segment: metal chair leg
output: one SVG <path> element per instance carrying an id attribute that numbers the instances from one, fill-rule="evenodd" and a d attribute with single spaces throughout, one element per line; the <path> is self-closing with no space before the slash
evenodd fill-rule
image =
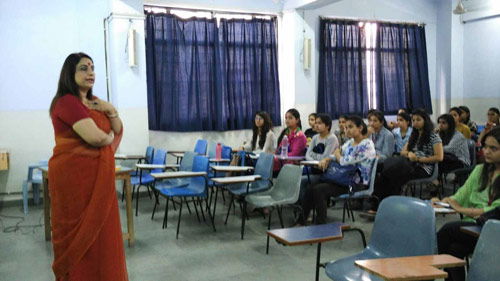
<path id="1" fill-rule="evenodd" d="M 163 222 L 162 229 L 168 228 L 167 227 L 168 213 L 169 199 L 167 196 L 166 201 L 166 205 L 164 217 Z"/>
<path id="2" fill-rule="evenodd" d="M 182 210 L 182 206 L 183 206 L 182 200 L 180 200 L 180 206 L 179 211 L 178 222 L 177 226 L 176 239 L 178 239 L 180 224 Z"/>
<path id="3" fill-rule="evenodd" d="M 271 221 L 271 217 L 272 213 L 273 210 L 271 209 L 269 213 L 268 222 L 268 228 L 266 229 L 270 230 Z M 269 251 L 269 244 L 270 238 L 268 234 L 267 236 L 266 252 L 267 255 Z"/>

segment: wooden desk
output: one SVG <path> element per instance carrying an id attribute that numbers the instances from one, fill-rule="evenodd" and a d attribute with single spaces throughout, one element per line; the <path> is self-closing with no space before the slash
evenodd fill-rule
<path id="1" fill-rule="evenodd" d="M 318 167 L 319 163 L 319 161 L 317 160 L 310 160 L 306 161 L 301 161 L 300 164 L 308 167 Z M 310 183 L 311 185 L 310 174 L 309 168 L 306 168 L 306 172 L 309 185 Z"/>
<path id="2" fill-rule="evenodd" d="M 305 156 L 287 156 L 283 157 L 285 156 L 276 155 L 276 158 L 281 161 L 301 161 L 305 159 Z"/>
<path id="3" fill-rule="evenodd" d="M 319 269 L 321 266 L 320 262 L 321 250 L 321 243 L 334 240 L 339 240 L 343 238 L 343 231 L 350 229 L 351 226 L 338 222 L 328 224 L 289 228 L 271 230 L 267 231 L 267 235 L 273 238 L 280 243 L 287 246 L 292 246 L 318 243 L 317 251 L 315 280 L 319 281 Z M 268 254 L 268 246 L 265 253 Z"/>
<path id="4" fill-rule="evenodd" d="M 167 152 L 170 154 L 175 157 L 176 157 L 176 162 L 178 165 L 180 161 L 184 156 L 184 152 Z"/>
<path id="5" fill-rule="evenodd" d="M 396 280 L 400 281 L 413 280 L 429 280 L 441 278 L 445 278 L 449 275 L 444 271 L 439 268 L 460 267 L 465 265 L 464 260 L 448 255 L 428 255 L 426 256 L 420 256 L 402 257 L 362 260 L 355 261 L 355 265 L 356 265 L 371 273 L 376 275 L 386 280 Z"/>
<path id="6" fill-rule="evenodd" d="M 210 157 L 209 162 L 216 163 L 228 163 L 232 160 L 231 159 L 221 158 L 219 159 L 215 158 L 211 158 Z"/>
<path id="7" fill-rule="evenodd" d="M 151 176 L 156 179 L 164 179 L 181 178 L 192 177 L 205 176 L 208 174 L 205 172 L 198 172 L 182 171 L 179 171 L 175 172 L 171 172 L 155 173 L 151 173 Z"/>
<path id="8" fill-rule="evenodd" d="M 138 163 L 137 165 L 136 163 L 136 167 L 140 169 L 150 170 L 157 169 L 164 169 L 168 166 L 164 164 L 142 164 Z"/>
<path id="9" fill-rule="evenodd" d="M 130 179 L 131 178 L 130 173 L 134 169 L 125 168 L 121 168 L 115 172 L 115 180 L 123 180 L 125 189 L 126 206 L 127 226 L 127 233 L 123 233 L 123 239 L 128 241 L 129 248 L 133 246 L 135 241 L 135 235 L 133 218 L 132 211 L 132 187 Z M 48 180 L 48 167 L 42 167 L 38 168 L 42 171 L 44 192 L 43 193 L 44 213 L 45 235 L 45 240 L 50 242 L 51 238 L 51 233 L 50 210 L 50 200 Z"/>
<path id="10" fill-rule="evenodd" d="M 461 229 L 460 230 L 465 233 L 477 238 L 479 237 L 481 232 L 482 228 L 481 226 L 463 226 L 459 228 Z"/>

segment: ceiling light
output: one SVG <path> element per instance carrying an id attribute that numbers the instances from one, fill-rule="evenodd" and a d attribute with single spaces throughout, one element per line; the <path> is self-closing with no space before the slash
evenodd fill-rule
<path id="1" fill-rule="evenodd" d="M 467 11 L 464 7 L 462 1 L 463 0 L 459 0 L 459 1 L 456 7 L 453 11 L 453 13 L 458 15 L 466 13 Z"/>

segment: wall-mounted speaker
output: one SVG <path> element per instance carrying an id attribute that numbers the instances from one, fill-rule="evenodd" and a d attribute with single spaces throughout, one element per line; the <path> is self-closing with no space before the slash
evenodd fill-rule
<path id="1" fill-rule="evenodd" d="M 304 38 L 303 47 L 303 69 L 305 70 L 309 70 L 311 66 L 311 39 L 309 38 Z"/>

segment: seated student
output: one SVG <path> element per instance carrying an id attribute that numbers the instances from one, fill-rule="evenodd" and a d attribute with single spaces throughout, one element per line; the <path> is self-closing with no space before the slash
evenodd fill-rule
<path id="1" fill-rule="evenodd" d="M 403 148 L 404 146 L 408 141 L 412 133 L 413 129 L 411 126 L 411 118 L 409 114 L 405 112 L 402 112 L 397 114 L 397 122 L 398 126 L 392 131 L 394 135 L 395 141 L 395 153 L 399 154 Z"/>
<path id="2" fill-rule="evenodd" d="M 398 122 L 394 122 L 392 121 L 387 124 L 388 125 L 388 129 L 392 130 L 398 127 L 399 125 L 399 123 Z M 402 108 L 398 110 L 397 114 L 404 113 L 408 114 L 409 115 L 410 115 L 410 111 L 409 110 L 405 108 Z"/>
<path id="3" fill-rule="evenodd" d="M 494 107 L 490 108 L 487 113 L 487 119 L 488 121 L 486 122 L 484 130 L 481 132 L 478 138 L 478 142 L 482 142 L 485 135 L 493 128 L 499 125 L 500 125 L 500 112 L 498 108 Z"/>
<path id="4" fill-rule="evenodd" d="M 285 115 L 285 121 L 286 127 L 281 133 L 278 139 L 278 146 L 275 152 L 278 155 L 280 155 L 282 151 L 282 146 L 284 143 L 283 139 L 286 137 L 288 144 L 288 156 L 304 156 L 306 151 L 306 137 L 302 131 L 302 127 L 300 117 L 300 113 L 296 109 L 292 108 L 287 111 Z M 273 170 L 276 172 L 281 169 L 281 165 L 287 163 L 287 161 L 281 161 L 275 157 Z"/>
<path id="5" fill-rule="evenodd" d="M 329 115 L 325 114 L 317 114 L 315 124 L 315 129 L 318 133 L 312 139 L 311 143 L 308 148 L 306 154 L 306 160 L 310 161 L 315 160 L 319 161 L 330 156 L 339 146 L 337 137 L 333 134 L 331 132 L 332 121 Z M 308 184 L 312 185 L 318 182 L 320 176 L 318 175 L 324 172 L 321 170 L 313 167 L 309 167 L 309 176 L 306 175 L 302 176 L 300 198 L 302 199 L 304 195 L 306 188 Z"/>
<path id="6" fill-rule="evenodd" d="M 276 144 L 276 138 L 272 130 L 272 122 L 270 116 L 266 111 L 260 111 L 255 114 L 254 123 L 252 128 L 253 132 L 252 138 L 250 142 L 246 142 L 241 149 L 249 152 L 253 152 L 254 154 L 258 154 L 262 152 L 273 154 L 275 150 Z"/>
<path id="7" fill-rule="evenodd" d="M 473 252 L 476 240 L 472 237 L 460 231 L 460 226 L 474 225 L 474 219 L 482 214 L 500 206 L 500 128 L 495 128 L 485 135 L 485 141 L 483 145 L 485 159 L 485 163 L 477 165 L 463 186 L 452 196 L 443 199 L 442 202 L 450 204 L 452 208 L 466 217 L 461 221 L 449 222 L 442 227 L 437 234 L 438 250 L 439 254 L 450 254 L 459 258 L 463 258 L 469 255 Z M 465 273 L 463 267 L 445 269 L 450 274 L 446 280 L 465 280 Z M 439 201 L 436 197 L 431 201 Z"/>
<path id="8" fill-rule="evenodd" d="M 456 130 L 461 133 L 462 133 L 465 138 L 467 139 L 471 139 L 471 132 L 468 126 L 462 123 L 460 118 L 462 111 L 460 108 L 456 107 L 452 107 L 451 109 L 450 107 L 449 114 L 454 118 L 456 125 Z"/>
<path id="9" fill-rule="evenodd" d="M 478 131 L 476 123 L 470 119 L 470 109 L 466 106 L 459 106 L 459 107 L 462 111 L 461 116 L 460 114 L 461 123 L 462 123 L 468 126 L 473 136 L 477 136 Z"/>
<path id="10" fill-rule="evenodd" d="M 315 113 L 311 113 L 308 117 L 308 121 L 310 128 L 305 131 L 304 133 L 306 136 L 307 142 L 308 147 L 314 135 L 318 134 L 318 133 L 315 129 L 315 121 L 316 123 L 317 114 Z"/>
<path id="11" fill-rule="evenodd" d="M 428 114 L 423 109 L 418 109 L 413 112 L 412 117 L 413 131 L 408 142 L 404 147 L 399 156 L 394 156 L 385 160 L 380 174 L 377 178 L 375 184 L 374 196 L 376 200 L 372 200 L 372 208 L 367 214 L 375 215 L 378 205 L 384 198 L 393 195 L 399 195 L 404 184 L 413 179 L 429 177 L 433 173 L 434 163 L 439 162 L 443 160 L 443 148 L 441 139 L 433 130 L 433 124 Z"/>
<path id="12" fill-rule="evenodd" d="M 454 118 L 449 114 L 443 114 L 438 119 L 439 135 L 442 141 L 444 154 L 443 161 L 439 163 L 439 178 L 440 180 L 442 174 L 447 173 L 453 170 L 466 167 L 470 165 L 470 156 L 467 141 L 464 136 L 455 129 L 456 124 Z M 436 191 L 439 184 L 439 180 L 438 179 L 433 182 L 434 189 L 431 193 Z"/>
<path id="13" fill-rule="evenodd" d="M 368 121 L 369 123 L 368 132 L 370 139 L 374 142 L 377 155 L 381 164 L 386 158 L 393 156 L 395 146 L 394 135 L 384 126 L 386 122 L 384 116 L 382 112 L 378 110 L 372 110 L 368 115 Z"/>
<path id="14" fill-rule="evenodd" d="M 367 127 L 360 116 L 349 116 L 346 121 L 346 135 L 351 138 L 343 145 L 341 149 L 336 149 L 334 153 L 334 158 L 326 158 L 320 161 L 320 169 L 325 170 L 329 168 L 330 161 L 336 161 L 342 166 L 357 164 L 360 172 L 360 177 L 356 175 L 353 181 L 359 184 L 368 185 L 370 178 L 371 160 L 377 156 L 373 142 L 366 136 L 367 132 Z M 317 213 L 316 220 L 317 225 L 326 223 L 327 209 L 327 200 L 331 197 L 335 197 L 348 192 L 348 186 L 338 184 L 330 182 L 315 184 L 312 188 L 307 189 L 304 199 L 302 203 L 303 212 L 299 218 L 298 224 L 305 225 L 306 220 L 313 207 L 315 208 Z"/>
<path id="15" fill-rule="evenodd" d="M 345 142 L 349 140 L 350 139 L 346 136 L 345 129 L 345 125 L 347 117 L 346 115 L 341 115 L 338 120 L 338 129 L 334 131 L 334 133 L 336 136 L 339 142 L 339 145 L 342 146 Z"/>

